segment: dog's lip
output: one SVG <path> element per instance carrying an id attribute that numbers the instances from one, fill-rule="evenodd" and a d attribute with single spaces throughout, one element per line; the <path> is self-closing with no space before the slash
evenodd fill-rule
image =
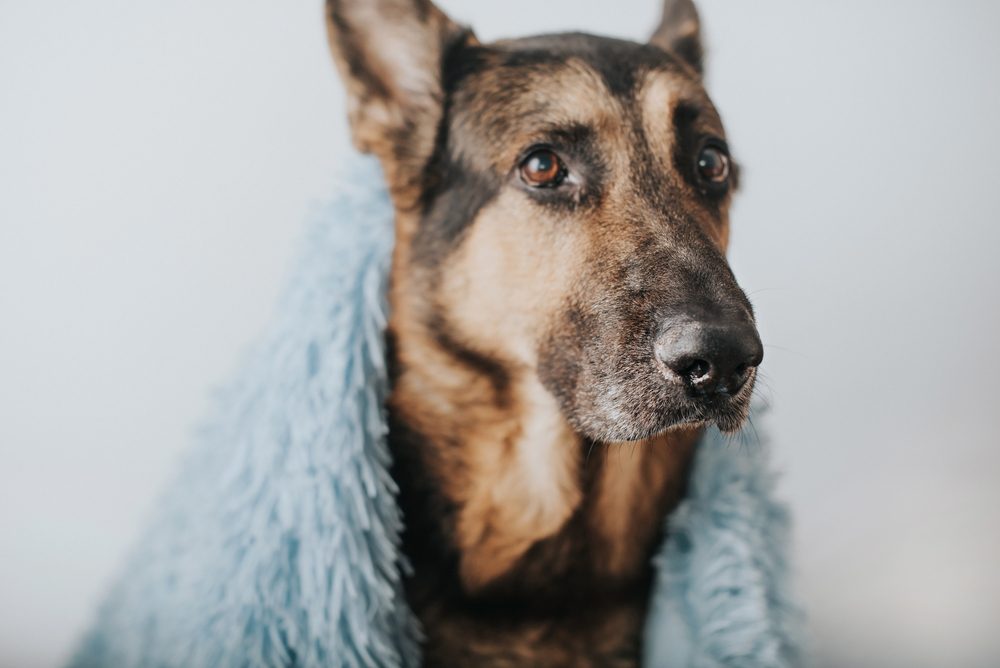
<path id="1" fill-rule="evenodd" d="M 749 417 L 749 396 L 737 396 L 729 396 L 725 402 L 717 403 L 711 410 L 711 419 L 722 432 L 729 433 L 735 433 L 743 427 Z"/>
<path id="2" fill-rule="evenodd" d="M 608 442 L 631 441 L 641 441 L 653 438 L 674 430 L 706 428 L 715 424 L 723 433 L 734 433 L 743 428 L 749 413 L 747 400 L 731 398 L 720 405 L 709 407 L 689 402 L 678 408 L 663 411 L 659 424 L 636 428 L 620 424 L 610 430 L 602 429 L 596 432 L 585 432 L 594 440 Z"/>
<path id="3" fill-rule="evenodd" d="M 749 412 L 749 394 L 742 391 L 735 395 L 719 394 L 708 397 L 689 397 L 679 414 L 670 418 L 670 424 L 667 429 L 676 426 L 687 426 L 696 425 L 707 426 L 714 423 L 721 431 L 728 433 L 739 431 L 746 422 Z"/>
<path id="4" fill-rule="evenodd" d="M 618 395 L 612 404 L 611 415 L 604 413 L 599 421 L 579 420 L 572 412 L 568 416 L 574 427 L 589 438 L 600 442 L 623 441 L 640 441 L 656 437 L 674 429 L 706 428 L 715 425 L 725 433 L 735 433 L 744 427 L 747 421 L 756 375 L 755 371 L 748 379 L 746 385 L 734 394 L 726 392 L 703 396 L 691 395 L 681 382 L 674 382 L 658 374 L 634 381 L 640 389 L 645 388 L 648 399 L 643 403 L 645 409 L 635 415 L 626 398 Z M 649 391 L 651 381 L 657 385 L 658 389 Z"/>

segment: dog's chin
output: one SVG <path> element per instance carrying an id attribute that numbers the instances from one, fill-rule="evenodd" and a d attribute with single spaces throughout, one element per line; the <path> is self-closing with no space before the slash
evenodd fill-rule
<path id="1" fill-rule="evenodd" d="M 582 434 L 588 438 L 600 442 L 618 442 L 647 440 L 672 431 L 702 428 L 714 425 L 724 433 L 731 434 L 740 431 L 746 423 L 749 415 L 749 392 L 732 397 L 720 397 L 714 401 L 687 399 L 659 406 L 643 408 L 641 404 L 624 406 L 601 419 L 590 418 L 584 421 L 573 421 Z"/>

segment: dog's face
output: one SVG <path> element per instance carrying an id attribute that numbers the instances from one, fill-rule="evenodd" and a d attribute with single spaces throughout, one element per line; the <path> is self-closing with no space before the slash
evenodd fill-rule
<path id="1" fill-rule="evenodd" d="M 603 442 L 646 438 L 675 425 L 714 421 L 727 431 L 739 428 L 747 413 L 756 369 L 762 354 L 749 302 L 737 284 L 724 257 L 729 232 L 728 207 L 737 177 L 719 117 L 701 84 L 697 15 L 689 1 L 668 2 L 663 22 L 649 45 L 576 34 L 540 37 L 482 45 L 429 4 L 408 0 L 331 0 L 332 45 L 350 90 L 355 141 L 381 157 L 400 213 L 398 279 L 408 281 L 420 306 L 408 310 L 443 342 L 505 380 L 523 374 L 535 375 L 557 400 L 568 422 L 586 437 Z"/>

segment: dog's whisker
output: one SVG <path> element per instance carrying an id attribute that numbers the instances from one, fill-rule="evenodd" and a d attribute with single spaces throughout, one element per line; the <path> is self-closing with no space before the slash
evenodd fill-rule
<path id="1" fill-rule="evenodd" d="M 775 287 L 765 287 L 763 288 L 758 288 L 747 293 L 747 297 L 749 298 L 755 295 L 766 292 L 782 291 L 787 288 Z"/>
<path id="2" fill-rule="evenodd" d="M 759 433 L 753 421 L 753 417 L 749 414 L 747 418 L 747 423 L 754 435 L 755 445 L 758 450 L 761 448 L 762 444 L 761 438 Z M 745 428 L 741 433 L 746 432 Z"/>
<path id="3" fill-rule="evenodd" d="M 786 352 L 808 358 L 807 354 L 793 349 L 773 344 L 764 343 L 763 345 L 765 348 L 769 348 Z"/>

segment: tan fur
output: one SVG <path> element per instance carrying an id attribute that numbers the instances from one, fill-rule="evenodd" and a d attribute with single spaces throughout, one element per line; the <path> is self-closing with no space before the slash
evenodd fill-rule
<path id="1" fill-rule="evenodd" d="M 693 448 L 700 434 L 699 429 L 677 429 L 645 441 L 606 444 L 602 446 L 605 450 L 606 464 L 602 469 L 596 500 L 589 516 L 592 525 L 606 546 L 603 566 L 607 574 L 614 577 L 626 577 L 641 570 L 646 548 L 658 530 L 657 519 L 663 517 L 667 507 L 673 506 L 681 497 Z M 660 489 L 662 493 L 649 493 Z"/>
<path id="2" fill-rule="evenodd" d="M 449 662 L 431 664 L 443 668 L 457 666 L 472 668 L 487 666 L 491 668 L 635 668 L 643 615 L 631 606 L 606 605 L 597 610 L 586 611 L 586 623 L 571 628 L 557 622 L 540 620 L 512 625 L 495 624 L 489 634 L 483 634 L 480 622 L 463 618 L 448 619 L 444 624 L 451 631 L 445 635 L 434 635 L 428 639 L 426 649 L 428 656 L 449 656 Z"/>
<path id="3" fill-rule="evenodd" d="M 517 418 L 510 421 L 512 430 L 504 437 L 502 449 L 490 438 L 469 442 L 468 476 L 458 523 L 458 541 L 462 551 L 460 570 L 462 580 L 468 591 L 475 592 L 505 573 L 536 542 L 557 532 L 576 509 L 582 498 L 578 483 L 580 463 L 567 443 L 573 443 L 576 438 L 561 416 L 551 397 L 534 381 L 528 380 L 518 389 Z"/>
<path id="4" fill-rule="evenodd" d="M 582 234 L 559 234 L 550 226 L 538 225 L 539 211 L 516 192 L 506 192 L 481 212 L 463 244 L 450 259 L 442 290 L 445 296 L 443 305 L 453 317 L 452 324 L 465 340 L 485 353 L 503 356 L 505 362 L 528 370 L 536 366 L 536 342 L 547 323 L 548 316 L 556 310 L 573 287 L 575 276 L 565 269 L 589 251 L 587 237 Z"/>

